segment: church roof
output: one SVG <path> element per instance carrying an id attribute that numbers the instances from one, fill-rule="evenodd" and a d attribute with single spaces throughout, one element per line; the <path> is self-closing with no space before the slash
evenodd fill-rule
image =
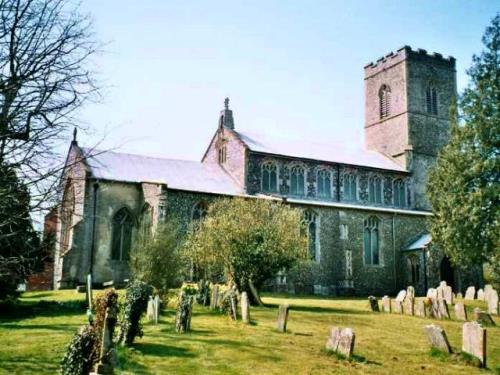
<path id="1" fill-rule="evenodd" d="M 306 140 L 294 140 L 238 130 L 235 132 L 251 151 L 269 154 L 300 158 L 358 166 L 388 170 L 402 172 L 407 172 L 404 168 L 386 156 L 376 151 L 371 151 L 358 147 L 352 147 L 345 144 L 338 144 L 304 141 Z"/>
<path id="2" fill-rule="evenodd" d="M 418 239 L 409 245 L 405 250 L 408 251 L 419 250 L 424 248 L 428 246 L 432 239 L 430 234 L 426 233 L 426 234 L 421 235 Z"/>
<path id="3" fill-rule="evenodd" d="M 239 186 L 219 165 L 197 162 L 154 157 L 108 151 L 101 151 L 85 148 L 81 148 L 92 177 L 106 180 L 137 183 L 142 182 L 160 183 L 165 184 L 171 189 L 230 195 L 240 195 L 244 192 Z"/>

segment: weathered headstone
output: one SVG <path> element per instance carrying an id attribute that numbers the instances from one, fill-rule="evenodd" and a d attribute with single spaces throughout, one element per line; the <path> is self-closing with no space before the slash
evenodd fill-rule
<path id="1" fill-rule="evenodd" d="M 487 300 L 489 296 L 489 295 L 493 290 L 493 286 L 490 284 L 486 284 L 484 287 L 484 296 L 485 300 Z"/>
<path id="2" fill-rule="evenodd" d="M 116 325 L 117 315 L 116 309 L 108 307 L 105 314 L 105 318 L 103 323 L 102 336 L 101 346 L 99 356 L 99 361 L 95 368 L 95 372 L 91 373 L 91 375 L 109 375 L 113 374 L 114 359 L 116 356 L 115 350 L 113 346 L 113 330 Z"/>
<path id="3" fill-rule="evenodd" d="M 395 313 L 399 314 L 403 314 L 403 306 L 402 302 L 401 302 L 397 300 L 393 300 L 393 304 L 392 311 Z"/>
<path id="4" fill-rule="evenodd" d="M 426 295 L 428 298 L 437 299 L 437 290 L 433 288 L 429 288 L 427 292 L 427 295 Z"/>
<path id="5" fill-rule="evenodd" d="M 398 294 L 396 298 L 396 302 L 397 301 L 401 303 L 403 302 L 406 296 L 406 290 L 401 290 Z"/>
<path id="6" fill-rule="evenodd" d="M 439 319 L 450 319 L 450 318 L 447 301 L 444 299 L 438 299 L 437 301 L 439 312 Z"/>
<path id="7" fill-rule="evenodd" d="M 160 312 L 161 302 L 159 295 L 156 295 L 154 299 L 154 311 L 153 320 L 154 324 L 158 324 Z"/>
<path id="8" fill-rule="evenodd" d="M 352 356 L 355 340 L 355 334 L 351 328 L 330 327 L 330 335 L 327 340 L 326 349 L 334 351 L 348 358 Z"/>
<path id="9" fill-rule="evenodd" d="M 498 292 L 494 289 L 489 293 L 488 297 L 487 301 L 486 301 L 488 305 L 488 312 L 493 315 L 498 315 L 499 313 L 499 301 Z"/>
<path id="10" fill-rule="evenodd" d="M 486 329 L 476 322 L 471 322 L 463 324 L 462 351 L 470 354 L 480 360 L 482 367 L 486 367 L 486 342 L 487 334 Z"/>
<path id="11" fill-rule="evenodd" d="M 250 304 L 247 292 L 242 292 L 241 295 L 241 312 L 242 320 L 245 324 L 250 322 Z"/>
<path id="12" fill-rule="evenodd" d="M 432 324 L 424 327 L 424 330 L 427 336 L 428 341 L 431 347 L 445 352 L 447 353 L 451 353 L 451 348 L 445 332 L 442 328 L 436 325 Z"/>
<path id="13" fill-rule="evenodd" d="M 426 317 L 426 314 L 425 303 L 423 299 L 417 299 L 415 305 L 415 315 L 421 317 Z"/>
<path id="14" fill-rule="evenodd" d="M 464 304 L 461 302 L 459 302 L 454 305 L 455 317 L 458 320 L 463 321 L 467 321 L 467 313 Z"/>
<path id="15" fill-rule="evenodd" d="M 475 298 L 475 288 L 474 286 L 470 286 L 466 289 L 465 296 L 464 300 L 474 300 Z"/>
<path id="16" fill-rule="evenodd" d="M 152 296 L 150 296 L 148 302 L 147 306 L 146 317 L 148 321 L 153 322 L 154 320 L 154 300 Z"/>
<path id="17" fill-rule="evenodd" d="M 380 311 L 378 303 L 378 299 L 377 298 L 373 296 L 369 296 L 368 298 L 370 306 L 372 312 L 378 312 Z"/>
<path id="18" fill-rule="evenodd" d="M 388 296 L 384 296 L 382 299 L 382 308 L 384 312 L 390 313 L 391 311 L 391 300 Z"/>
<path id="19" fill-rule="evenodd" d="M 179 296 L 177 311 L 176 318 L 176 332 L 181 333 L 189 332 L 190 328 L 192 312 L 193 301 L 193 297 L 188 295 L 183 291 L 182 291 Z"/>
<path id="20" fill-rule="evenodd" d="M 290 306 L 287 304 L 283 304 L 279 306 L 277 323 L 276 328 L 279 332 L 286 332 L 288 318 Z"/>
<path id="21" fill-rule="evenodd" d="M 406 298 L 411 297 L 411 298 L 415 298 L 415 290 L 413 286 L 408 286 L 406 292 Z"/>
<path id="22" fill-rule="evenodd" d="M 463 299 L 463 296 L 461 292 L 459 292 L 458 294 L 457 292 L 456 298 L 459 299 Z"/>
<path id="23" fill-rule="evenodd" d="M 481 301 L 485 301 L 485 294 L 483 289 L 479 289 L 477 293 L 477 300 Z"/>
<path id="24" fill-rule="evenodd" d="M 451 286 L 445 286 L 443 287 L 442 288 L 443 298 L 445 299 L 448 305 L 452 305 L 453 303 L 453 294 Z"/>
<path id="25" fill-rule="evenodd" d="M 440 282 L 439 287 L 443 287 L 447 286 L 447 282 L 443 280 L 443 281 Z"/>
<path id="26" fill-rule="evenodd" d="M 494 320 L 493 319 L 490 314 L 484 311 L 483 312 L 480 308 L 476 308 L 473 310 L 473 314 L 474 320 L 483 325 L 488 326 L 494 326 L 495 324 Z"/>
<path id="27" fill-rule="evenodd" d="M 218 285 L 214 285 L 212 289 L 212 292 L 210 302 L 210 310 L 215 310 L 218 306 L 219 288 L 219 286 Z"/>
<path id="28" fill-rule="evenodd" d="M 403 304 L 404 306 L 404 312 L 406 315 L 410 315 L 413 316 L 414 314 L 414 298 L 410 296 L 412 295 L 407 295 Z"/>

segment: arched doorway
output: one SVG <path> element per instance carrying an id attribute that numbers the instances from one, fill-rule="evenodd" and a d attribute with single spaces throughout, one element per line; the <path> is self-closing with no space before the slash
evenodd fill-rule
<path id="1" fill-rule="evenodd" d="M 454 268 L 451 263 L 448 257 L 445 256 L 442 260 L 441 262 L 440 271 L 440 280 L 445 281 L 446 281 L 447 285 L 452 287 L 452 290 L 456 291 L 455 290 L 455 273 Z"/>

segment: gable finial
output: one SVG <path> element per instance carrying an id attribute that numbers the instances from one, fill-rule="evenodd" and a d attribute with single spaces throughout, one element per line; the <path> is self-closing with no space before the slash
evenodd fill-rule
<path id="1" fill-rule="evenodd" d="M 224 101 L 224 106 L 227 111 L 229 108 L 229 99 L 227 96 Z"/>
<path id="2" fill-rule="evenodd" d="M 74 127 L 73 134 L 73 138 L 72 142 L 73 144 L 77 144 L 77 127 Z"/>

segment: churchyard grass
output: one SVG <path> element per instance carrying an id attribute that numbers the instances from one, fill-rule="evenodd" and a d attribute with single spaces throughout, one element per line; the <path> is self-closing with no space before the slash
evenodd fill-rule
<path id="1" fill-rule="evenodd" d="M 251 308 L 252 325 L 232 321 L 227 317 L 195 304 L 192 320 L 192 331 L 185 334 L 175 333 L 175 310 L 169 307 L 162 312 L 159 325 L 144 323 L 144 338 L 138 338 L 131 348 L 119 348 L 121 368 L 117 373 L 130 374 L 322 374 L 341 373 L 402 374 L 415 373 L 438 374 L 477 374 L 485 372 L 468 365 L 458 356 L 432 356 L 423 328 L 427 324 L 434 323 L 444 328 L 454 351 L 461 350 L 462 323 L 457 321 L 443 321 L 393 314 L 371 312 L 367 299 L 299 297 L 268 295 L 263 298 L 268 307 Z M 83 306 L 85 295 L 70 291 L 25 293 L 20 300 L 21 308 L 14 312 L 1 312 L 0 317 L 0 374 L 54 374 L 68 342 L 75 331 L 86 319 Z M 353 357 L 349 362 L 324 350 L 329 327 L 333 326 L 352 327 L 356 335 Z M 500 319 L 495 317 L 497 327 L 488 327 L 488 367 L 493 374 L 500 373 Z M 276 332 L 277 307 L 283 303 L 291 304 L 287 333 Z M 485 308 L 484 302 L 466 301 L 470 318 L 474 306 Z M 449 313 L 454 317 L 452 307 Z"/>

